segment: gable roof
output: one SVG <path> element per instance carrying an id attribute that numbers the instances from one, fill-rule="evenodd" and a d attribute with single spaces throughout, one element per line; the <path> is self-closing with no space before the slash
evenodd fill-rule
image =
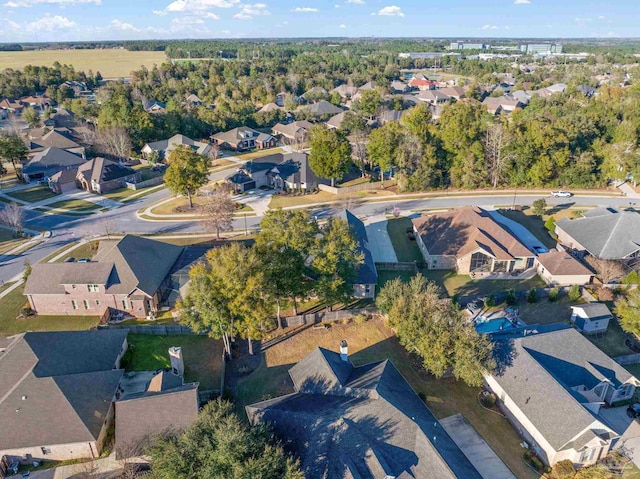
<path id="1" fill-rule="evenodd" d="M 581 334 L 571 327 L 564 325 L 560 329 L 496 341 L 495 350 L 499 365 L 498 372 L 493 374 L 494 378 L 534 426 L 556 450 L 561 450 L 597 420 L 582 404 L 589 401 L 572 388 L 583 385 L 590 389 L 606 379 L 616 385 L 632 382 L 637 385 L 637 380 L 626 370 L 606 355 Z"/>
<path id="2" fill-rule="evenodd" d="M 446 212 L 422 217 L 412 220 L 413 224 L 430 255 L 446 255 L 460 258 L 479 249 L 499 260 L 509 260 L 519 257 L 530 257 L 534 254 L 512 234 L 483 209 L 477 206 L 466 206 Z"/>
<path id="3" fill-rule="evenodd" d="M 321 100 L 317 102 L 310 105 L 300 107 L 297 109 L 306 111 L 306 112 L 315 116 L 334 115 L 342 112 L 342 109 L 325 100 Z"/>
<path id="4" fill-rule="evenodd" d="M 279 106 L 275 103 L 271 102 L 272 103 L 268 103 L 259 109 L 259 112 L 270 112 L 283 109 L 284 108 Z"/>
<path id="5" fill-rule="evenodd" d="M 346 112 L 346 110 L 335 115 L 330 118 L 326 122 L 327 125 L 336 129 L 339 129 L 344 119 Z"/>
<path id="6" fill-rule="evenodd" d="M 30 133 L 30 140 L 27 145 L 30 150 L 33 150 L 41 148 L 53 147 L 61 149 L 65 149 L 82 148 L 81 145 L 74 141 L 68 136 L 61 132 L 62 129 L 53 129 L 47 132 L 45 128 L 38 128 L 33 131 L 33 137 Z M 43 133 L 39 136 L 34 136 L 41 132 Z"/>
<path id="7" fill-rule="evenodd" d="M 428 479 L 480 479 L 480 475 L 389 360 L 354 367 L 349 361 L 343 361 L 337 353 L 318 347 L 289 370 L 296 389 L 295 393 L 247 406 L 246 411 L 252 423 L 263 420 L 274 422 L 275 427 L 298 445 L 305 477 L 312 479 L 380 478 L 385 476 Z"/>
<path id="8" fill-rule="evenodd" d="M 296 152 L 296 153 L 283 154 L 281 162 L 274 167 L 269 174 L 278 175 L 285 180 L 294 183 L 304 183 L 309 184 L 317 181 L 317 177 L 309 165 L 308 158 L 308 154 Z"/>
<path id="9" fill-rule="evenodd" d="M 99 436 L 123 372 L 114 368 L 128 332 L 123 330 L 98 331 L 26 333 L 13 338 L 3 353 L 0 349 L 0 429 L 11 434 L 0 434 L 0 450 L 70 443 L 96 441 Z"/>
<path id="10" fill-rule="evenodd" d="M 563 231 L 586 249 L 591 255 L 604 259 L 623 259 L 640 250 L 640 213 L 633 211 L 616 212 L 599 209 L 585 217 L 572 220 L 564 218 L 555 223 L 557 228 Z"/>
<path id="11" fill-rule="evenodd" d="M 299 130 L 303 130 L 305 133 L 314 126 L 313 124 L 305 120 L 299 120 L 288 124 L 284 124 L 280 123 L 276 124 L 272 129 L 275 134 L 279 134 L 289 138 L 294 138 L 298 134 Z"/>
<path id="12" fill-rule="evenodd" d="M 613 316 L 611 312 L 608 308 L 605 303 L 589 303 L 585 304 L 571 306 L 572 310 L 576 311 L 577 309 L 583 313 L 580 317 L 591 319 L 612 318 Z"/>
<path id="13" fill-rule="evenodd" d="M 212 138 L 220 142 L 223 142 L 236 145 L 240 140 L 241 141 L 252 138 L 256 139 L 260 133 L 255 130 L 245 126 L 241 126 L 227 131 L 218 133 L 212 136 Z"/>
<path id="14" fill-rule="evenodd" d="M 89 160 L 78 167 L 77 176 L 82 177 L 89 182 L 101 183 L 136 174 L 136 170 L 132 168 L 110 160 L 100 157 Z"/>
<path id="15" fill-rule="evenodd" d="M 342 84 L 337 87 L 331 90 L 331 93 L 336 92 L 343 98 L 345 98 L 350 97 L 354 95 L 358 92 L 358 88 L 353 86 L 350 86 L 346 84 Z"/>
<path id="16" fill-rule="evenodd" d="M 592 271 L 566 252 L 556 250 L 552 250 L 548 252 L 537 255 L 537 261 L 548 271 L 553 275 L 593 275 Z"/>
<path id="17" fill-rule="evenodd" d="M 206 143 L 193 140 L 181 134 L 177 134 L 167 139 L 149 143 L 148 143 L 142 148 L 167 153 L 174 148 L 179 145 L 189 146 L 200 154 L 205 154 L 210 145 Z"/>

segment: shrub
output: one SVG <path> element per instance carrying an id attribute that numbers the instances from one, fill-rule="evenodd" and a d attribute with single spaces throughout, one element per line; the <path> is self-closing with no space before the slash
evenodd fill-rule
<path id="1" fill-rule="evenodd" d="M 529 290 L 527 297 L 527 302 L 530 303 L 536 303 L 538 300 L 538 293 L 536 288 L 534 287 Z"/>
<path id="2" fill-rule="evenodd" d="M 487 408 L 491 408 L 495 407 L 496 399 L 495 395 L 490 392 L 486 391 L 483 391 L 480 396 L 480 401 L 483 406 Z"/>
<path id="3" fill-rule="evenodd" d="M 579 285 L 573 285 L 570 290 L 568 294 L 568 298 L 572 301 L 574 302 L 581 298 L 581 294 Z"/>
<path id="4" fill-rule="evenodd" d="M 575 475 L 575 469 L 572 462 L 569 460 L 564 460 L 555 464 L 552 469 L 549 475 L 549 479 L 572 479 Z"/>
<path id="5" fill-rule="evenodd" d="M 524 458 L 527 463 L 533 467 L 536 471 L 540 472 L 544 472 L 545 468 L 544 464 L 538 459 L 533 451 L 529 450 L 527 450 L 524 454 Z"/>
<path id="6" fill-rule="evenodd" d="M 485 307 L 489 308 L 495 306 L 496 302 L 495 296 L 493 293 L 484 299 L 484 303 Z"/>
<path id="7" fill-rule="evenodd" d="M 544 198 L 540 198 L 536 200 L 532 203 L 533 209 L 533 213 L 538 216 L 542 216 L 545 212 L 547 205 L 546 201 Z"/>
<path id="8" fill-rule="evenodd" d="M 505 301 L 508 305 L 512 306 L 517 304 L 517 298 L 514 289 L 509 289 L 506 296 Z"/>
<path id="9" fill-rule="evenodd" d="M 640 284 L 640 275 L 637 271 L 633 271 L 623 278 L 622 283 L 625 284 Z"/>
<path id="10" fill-rule="evenodd" d="M 599 301 L 611 301 L 614 299 L 613 292 L 608 288 L 607 288 L 600 286 L 597 291 Z"/>
<path id="11" fill-rule="evenodd" d="M 548 294 L 548 298 L 550 302 L 554 302 L 558 300 L 559 298 L 560 293 L 558 289 L 556 288 L 554 288 L 550 290 Z"/>
<path id="12" fill-rule="evenodd" d="M 352 319 L 353 318 L 346 318 L 342 320 L 341 323 L 346 325 L 347 324 L 351 323 Z"/>
<path id="13" fill-rule="evenodd" d="M 361 324 L 367 321 L 368 319 L 366 315 L 362 314 L 357 314 L 353 319 L 356 324 Z"/>
<path id="14" fill-rule="evenodd" d="M 550 232 L 555 232 L 555 227 L 556 221 L 554 217 L 550 217 L 545 221 L 544 225 L 546 229 Z"/>
<path id="15" fill-rule="evenodd" d="M 427 398 L 425 393 L 423 392 L 419 392 L 418 394 L 421 400 L 426 403 Z"/>

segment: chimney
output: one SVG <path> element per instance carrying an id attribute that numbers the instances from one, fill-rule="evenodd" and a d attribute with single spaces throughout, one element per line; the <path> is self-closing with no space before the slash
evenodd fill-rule
<path id="1" fill-rule="evenodd" d="M 182 378 L 184 375 L 184 365 L 181 347 L 172 347 L 168 349 L 171 365 L 172 373 Z"/>
<path id="2" fill-rule="evenodd" d="M 347 362 L 349 361 L 348 356 L 348 345 L 346 340 L 342 340 L 340 344 L 340 356 L 342 360 L 343 361 Z"/>

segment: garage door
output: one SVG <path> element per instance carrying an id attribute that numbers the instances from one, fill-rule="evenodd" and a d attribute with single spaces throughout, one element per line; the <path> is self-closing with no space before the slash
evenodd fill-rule
<path id="1" fill-rule="evenodd" d="M 243 187 L 243 191 L 247 191 L 256 188 L 256 183 L 255 181 L 251 181 L 249 182 L 244 184 Z"/>

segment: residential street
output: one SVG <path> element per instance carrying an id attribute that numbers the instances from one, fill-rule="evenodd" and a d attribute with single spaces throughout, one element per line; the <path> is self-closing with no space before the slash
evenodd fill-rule
<path id="1" fill-rule="evenodd" d="M 120 208 L 96 215 L 77 217 L 43 213 L 35 211 L 26 211 L 26 227 L 35 227 L 52 230 L 52 237 L 24 254 L 13 257 L 0 256 L 0 281 L 7 282 L 20 275 L 23 269 L 25 258 L 33 265 L 64 245 L 85 237 L 105 234 L 105 224 L 109 223 L 111 232 L 123 232 L 135 234 L 159 234 L 196 233 L 202 231 L 202 226 L 196 221 L 150 221 L 141 219 L 135 214 L 139 209 L 171 195 L 168 190 L 163 189 L 125 204 Z M 404 211 L 415 211 L 471 205 L 488 206 L 512 204 L 513 194 L 503 195 L 469 196 L 445 196 L 433 198 L 405 199 L 394 197 L 380 201 L 359 201 L 351 208 L 359 218 L 380 217 L 397 205 Z M 577 196 L 569 199 L 546 197 L 548 206 L 566 205 L 603 206 L 615 206 L 622 207 L 630 205 L 629 199 L 625 197 L 591 196 Z M 261 216 L 234 219 L 234 229 L 242 231 L 246 227 L 251 230 L 259 225 Z M 335 213 L 335 207 L 330 206 L 310 207 L 317 219 L 323 219 Z M 517 196 L 516 205 L 530 205 L 541 196 Z"/>

